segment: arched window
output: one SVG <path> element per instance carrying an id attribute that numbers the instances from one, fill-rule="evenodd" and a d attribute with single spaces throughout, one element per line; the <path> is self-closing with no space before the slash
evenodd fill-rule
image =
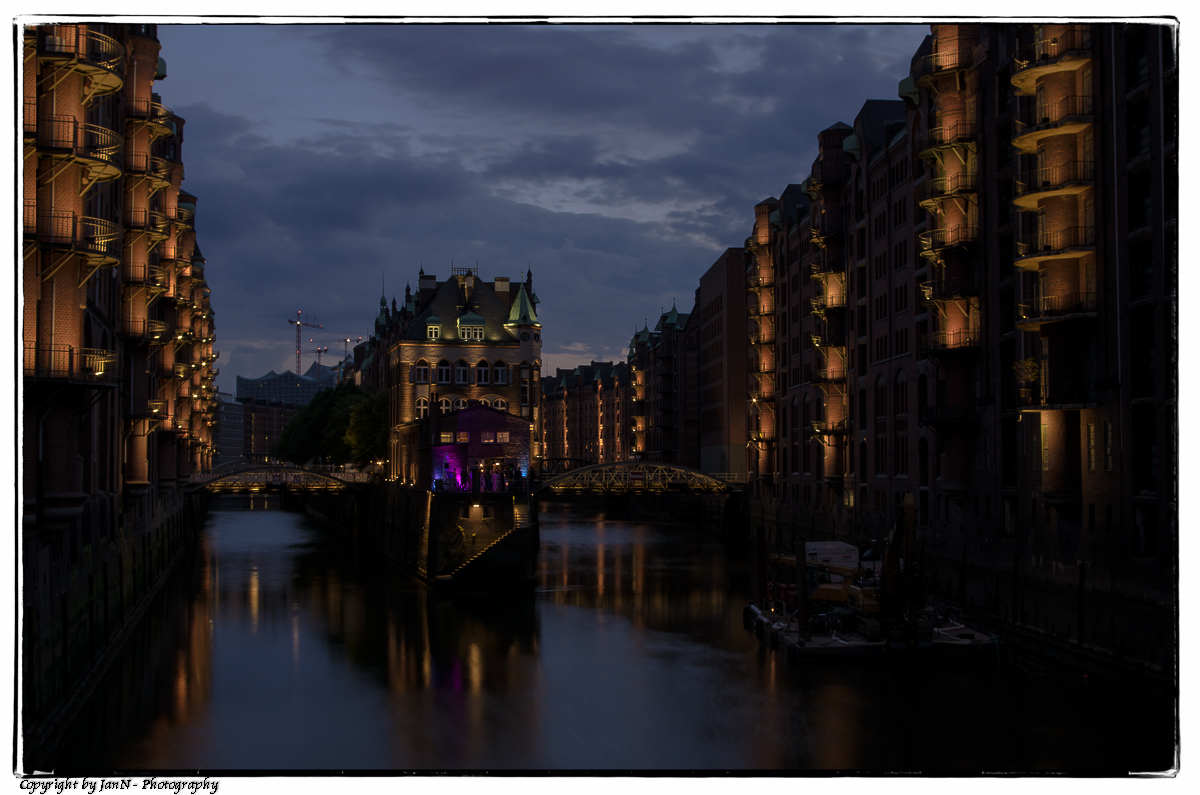
<path id="1" fill-rule="evenodd" d="M 490 402 L 488 399 L 484 398 L 479 400 L 479 404 L 482 406 L 486 407 L 490 407 Z"/>
<path id="2" fill-rule="evenodd" d="M 494 378 L 493 383 L 498 386 L 502 386 L 508 384 L 508 370 L 507 365 L 502 359 L 493 365 Z"/>
<path id="3" fill-rule="evenodd" d="M 455 369 L 455 383 L 460 384 L 467 384 L 469 369 L 466 361 L 461 359 L 456 362 Z"/>
<path id="4" fill-rule="evenodd" d="M 447 398 L 441 398 L 439 401 L 439 408 L 441 414 L 448 414 L 451 410 L 451 401 Z"/>
<path id="5" fill-rule="evenodd" d="M 423 359 L 417 362 L 415 366 L 415 382 L 419 384 L 424 384 L 429 382 L 429 365 L 427 361 Z"/>
<path id="6" fill-rule="evenodd" d="M 886 395 L 886 383 L 882 374 L 877 379 L 874 390 L 874 401 L 875 417 L 880 418 L 887 416 Z"/>
<path id="7" fill-rule="evenodd" d="M 429 401 L 425 398 L 418 398 L 416 402 L 416 415 L 417 419 L 423 419 L 428 417 L 429 411 Z"/>
<path id="8" fill-rule="evenodd" d="M 905 372 L 902 370 L 897 373 L 894 385 L 893 396 L 893 410 L 895 415 L 907 415 L 907 377 Z"/>
<path id="9" fill-rule="evenodd" d="M 475 364 L 475 383 L 481 385 L 486 385 L 490 383 L 490 366 L 489 362 L 485 360 L 481 360 Z"/>
<path id="10" fill-rule="evenodd" d="M 451 376 L 451 368 L 448 360 L 444 359 L 438 362 L 437 371 L 438 383 L 449 383 Z"/>
<path id="11" fill-rule="evenodd" d="M 507 411 L 507 401 L 503 399 L 496 399 L 493 404 L 494 408 Z"/>
<path id="12" fill-rule="evenodd" d="M 464 410 L 467 406 L 467 401 L 461 398 L 457 398 L 454 402 L 453 406 L 455 411 Z"/>

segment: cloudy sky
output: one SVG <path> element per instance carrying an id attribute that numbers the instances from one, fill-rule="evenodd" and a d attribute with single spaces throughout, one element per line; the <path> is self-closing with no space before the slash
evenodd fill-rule
<path id="1" fill-rule="evenodd" d="M 837 121 L 852 122 L 864 99 L 891 98 L 928 26 L 813 25 L 246 25 L 159 25 L 169 77 L 157 86 L 163 102 L 185 119 L 186 189 L 199 197 L 196 227 L 216 311 L 221 390 L 234 391 L 236 376 L 294 369 L 295 330 L 286 322 L 300 310 L 325 327 L 305 330 L 304 340 L 368 336 L 382 289 L 400 299 L 420 267 L 445 279 L 451 266 L 478 265 L 481 278 L 517 278 L 531 267 L 539 299 L 546 368 L 621 357 L 632 331 L 673 303 L 690 312 L 699 275 L 729 246 L 739 246 L 749 232 L 755 203 L 804 178 L 815 155 L 815 133 Z M 316 358 L 305 353 L 303 370 Z"/>

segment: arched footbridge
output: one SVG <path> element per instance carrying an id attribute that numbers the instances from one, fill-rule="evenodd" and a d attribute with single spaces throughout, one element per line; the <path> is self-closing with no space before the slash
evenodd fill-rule
<path id="1" fill-rule="evenodd" d="M 537 490 L 558 493 L 665 493 L 670 492 L 693 493 L 724 493 L 741 492 L 742 486 L 700 471 L 667 463 L 633 462 L 620 462 L 582 467 L 543 480 Z"/>
<path id="2" fill-rule="evenodd" d="M 364 473 L 321 472 L 297 467 L 273 466 L 261 466 L 245 468 L 223 474 L 198 474 L 190 477 L 190 483 L 211 492 L 235 492 L 277 490 L 297 490 L 316 491 L 343 490 L 349 485 L 367 481 L 370 477 Z"/>

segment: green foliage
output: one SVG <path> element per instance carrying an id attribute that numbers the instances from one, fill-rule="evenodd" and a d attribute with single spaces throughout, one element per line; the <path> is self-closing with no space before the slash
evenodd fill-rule
<path id="1" fill-rule="evenodd" d="M 389 427 L 388 409 L 386 392 L 378 390 L 367 390 L 352 410 L 348 426 L 344 435 L 344 441 L 351 459 L 361 467 L 375 461 L 383 460 L 386 456 Z"/>
<path id="2" fill-rule="evenodd" d="M 302 407 L 282 431 L 280 440 L 271 453 L 280 460 L 302 464 L 318 459 L 338 466 L 354 460 L 345 437 L 356 406 L 365 401 L 370 393 L 354 384 L 343 383 L 334 388 L 320 391 L 307 406 Z"/>
<path id="3" fill-rule="evenodd" d="M 1030 357 L 1014 363 L 1013 368 L 1017 382 L 1022 386 L 1027 386 L 1039 381 L 1040 375 L 1040 367 L 1038 361 L 1034 358 Z"/>

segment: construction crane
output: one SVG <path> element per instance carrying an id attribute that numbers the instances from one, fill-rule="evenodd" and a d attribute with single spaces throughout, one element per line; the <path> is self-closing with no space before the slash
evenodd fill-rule
<path id="1" fill-rule="evenodd" d="M 339 342 L 343 344 L 344 348 L 344 354 L 342 360 L 339 364 L 338 380 L 341 381 L 341 369 L 348 356 L 348 347 L 351 342 L 355 342 L 354 338 L 346 338 L 317 340 L 313 339 L 308 340 L 311 343 L 327 343 Z M 360 343 L 363 337 L 359 336 L 356 342 Z"/>
<path id="2" fill-rule="evenodd" d="M 301 375 L 301 327 L 320 328 L 324 327 L 320 324 L 313 323 L 301 319 L 301 310 L 297 310 L 297 318 L 293 320 L 289 318 L 287 322 L 295 326 L 296 330 L 296 376 Z"/>
<path id="3" fill-rule="evenodd" d="M 316 354 L 317 358 L 317 364 L 319 369 L 321 365 L 321 356 L 329 350 L 328 346 L 323 347 L 319 347 L 313 350 L 305 351 L 305 353 Z"/>

